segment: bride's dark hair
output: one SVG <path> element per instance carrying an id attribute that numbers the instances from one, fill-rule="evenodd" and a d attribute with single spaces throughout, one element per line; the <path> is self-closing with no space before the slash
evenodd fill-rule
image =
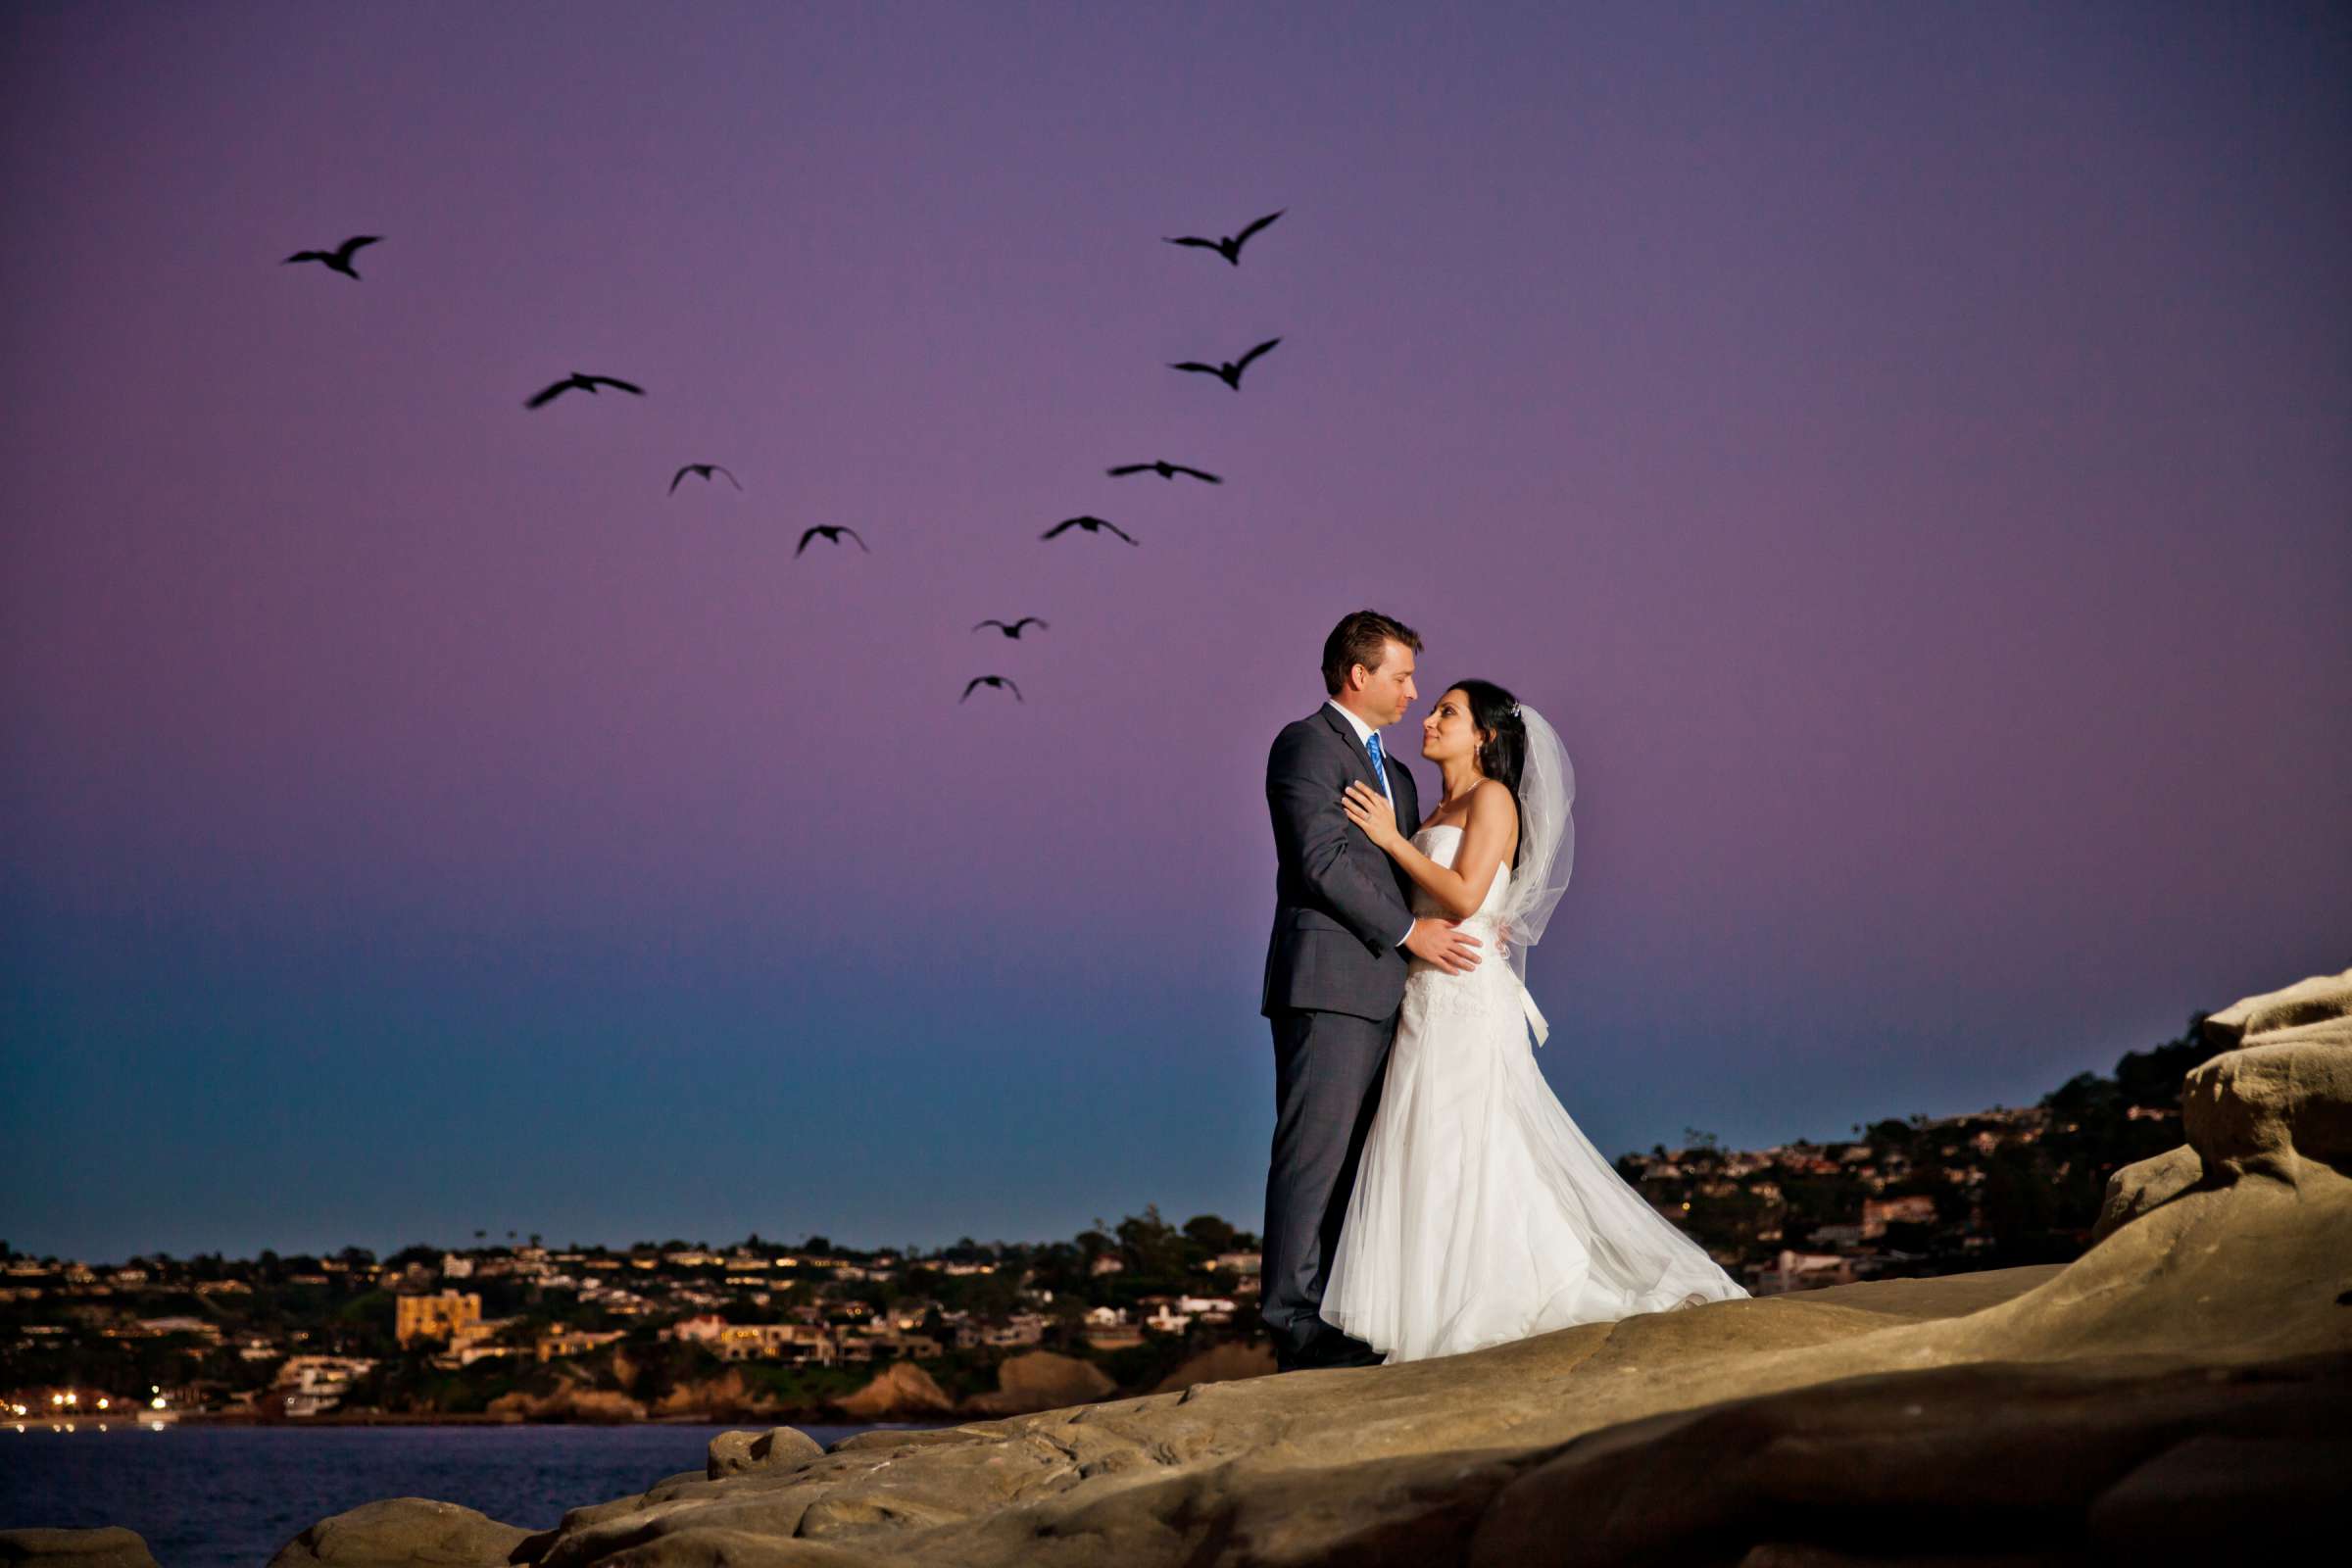
<path id="1" fill-rule="evenodd" d="M 1473 725 L 1488 737 L 1479 746 L 1475 757 L 1482 774 L 1504 784 L 1512 792 L 1515 808 L 1519 805 L 1518 793 L 1527 755 L 1527 734 L 1516 698 L 1507 690 L 1490 681 L 1470 679 L 1453 683 L 1446 690 L 1459 690 L 1468 699 Z"/>

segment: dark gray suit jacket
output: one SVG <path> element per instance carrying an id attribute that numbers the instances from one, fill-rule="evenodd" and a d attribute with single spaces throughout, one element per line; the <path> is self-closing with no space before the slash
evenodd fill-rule
<path id="1" fill-rule="evenodd" d="M 1346 817 L 1339 801 L 1349 781 L 1378 787 L 1368 755 L 1345 716 L 1328 705 L 1282 730 L 1269 753 L 1266 789 L 1277 852 L 1277 906 L 1265 968 L 1260 1011 L 1269 1017 L 1284 1009 L 1331 1011 L 1378 1020 L 1397 1010 L 1407 971 L 1407 956 L 1397 943 L 1411 925 L 1411 881 Z M 1420 816 L 1414 779 L 1399 760 L 1387 756 L 1383 750 L 1397 821 L 1408 835 L 1418 827 Z"/>

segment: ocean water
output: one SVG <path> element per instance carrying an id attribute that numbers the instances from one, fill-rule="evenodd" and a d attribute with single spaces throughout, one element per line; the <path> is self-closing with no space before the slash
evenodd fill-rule
<path id="1" fill-rule="evenodd" d="M 162 1568 L 261 1568 L 291 1537 L 318 1520 L 378 1498 L 414 1495 L 466 1504 L 506 1523 L 535 1530 L 553 1527 L 566 1509 L 636 1493 L 677 1472 L 703 1470 L 709 1440 L 729 1426 L 643 1425 L 606 1427 L 544 1425 L 329 1427 L 172 1425 L 159 1430 L 114 1424 L 105 1432 L 85 1423 L 74 1432 L 0 1427 L 0 1528 L 124 1526 L 141 1533 Z M 814 1426 L 802 1429 L 826 1446 L 872 1426 Z"/>

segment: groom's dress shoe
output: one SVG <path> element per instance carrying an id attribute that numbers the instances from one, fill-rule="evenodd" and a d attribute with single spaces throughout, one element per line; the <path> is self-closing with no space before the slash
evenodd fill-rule
<path id="1" fill-rule="evenodd" d="M 1316 1336 L 1309 1344 L 1297 1349 L 1277 1348 L 1278 1372 L 1381 1365 L 1385 1360 L 1384 1355 L 1362 1341 L 1334 1329 Z"/>

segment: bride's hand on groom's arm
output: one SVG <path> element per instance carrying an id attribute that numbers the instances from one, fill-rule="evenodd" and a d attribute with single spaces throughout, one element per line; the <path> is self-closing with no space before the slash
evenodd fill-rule
<path id="1" fill-rule="evenodd" d="M 1457 920 L 1423 917 L 1417 919 L 1402 944 L 1407 952 L 1452 974 L 1465 973 L 1480 963 L 1480 941 L 1459 931 Z"/>
<path id="2" fill-rule="evenodd" d="M 1396 821 L 1394 807 L 1385 795 L 1360 782 L 1351 782 L 1342 796 L 1343 809 L 1353 823 L 1364 831 L 1375 847 L 1389 853 L 1404 841 Z"/>

